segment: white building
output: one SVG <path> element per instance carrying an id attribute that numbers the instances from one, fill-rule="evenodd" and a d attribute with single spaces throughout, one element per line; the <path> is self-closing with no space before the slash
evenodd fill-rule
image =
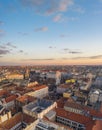
<path id="1" fill-rule="evenodd" d="M 11 115 L 11 111 L 8 111 L 8 112 L 2 115 L 0 115 L 0 124 L 5 121 L 10 119 L 12 116 Z"/>
<path id="2" fill-rule="evenodd" d="M 23 74 L 10 74 L 9 76 L 8 74 L 6 78 L 9 79 L 23 79 Z"/>
<path id="3" fill-rule="evenodd" d="M 66 84 L 62 84 L 58 86 L 57 89 L 57 93 L 63 94 L 65 92 L 69 90 L 69 86 Z"/>
<path id="4" fill-rule="evenodd" d="M 15 101 L 18 96 L 16 95 L 12 95 L 6 98 L 7 99 L 2 99 L 3 104 L 2 105 L 7 109 L 9 109 L 15 107 Z"/>
<path id="5" fill-rule="evenodd" d="M 36 126 L 35 130 L 40 130 L 38 129 L 43 130 L 73 130 L 71 128 L 67 129 L 69 128 L 65 128 L 65 127 L 53 122 L 47 121 L 49 120 L 42 119 L 41 121 L 40 119 Z"/>
<path id="6" fill-rule="evenodd" d="M 56 77 L 56 72 L 50 71 L 52 72 L 48 72 L 46 75 L 46 79 L 47 78 L 55 79 Z"/>
<path id="7" fill-rule="evenodd" d="M 29 82 L 27 86 L 30 87 L 38 85 L 38 82 L 36 81 L 34 82 Z"/>
<path id="8" fill-rule="evenodd" d="M 57 103 L 55 102 L 43 99 L 40 99 L 40 100 L 33 102 L 32 102 L 27 105 L 23 107 L 23 113 L 24 113 L 33 117 L 38 118 L 43 118 L 44 115 L 54 108 L 58 107 L 57 106 Z"/>
<path id="9" fill-rule="evenodd" d="M 99 91 L 97 90 L 95 91 L 91 93 L 90 93 L 89 97 L 89 101 L 92 103 L 96 103 L 98 101 L 99 97 Z"/>
<path id="10" fill-rule="evenodd" d="M 59 85 L 61 80 L 61 72 L 57 71 L 56 74 L 56 85 Z"/>
<path id="11" fill-rule="evenodd" d="M 31 96 L 38 98 L 42 98 L 48 95 L 48 86 L 44 85 L 40 86 L 37 86 L 33 88 L 34 91 L 27 93 L 25 94 Z"/>

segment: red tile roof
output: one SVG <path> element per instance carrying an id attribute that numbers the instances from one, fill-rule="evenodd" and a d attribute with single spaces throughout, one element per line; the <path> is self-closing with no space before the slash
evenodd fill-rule
<path id="1" fill-rule="evenodd" d="M 10 96 L 5 99 L 6 103 L 7 103 L 14 100 L 19 96 L 16 95 L 12 95 Z"/>
<path id="2" fill-rule="evenodd" d="M 43 85 L 40 86 L 37 86 L 33 88 L 31 88 L 35 91 L 46 88 L 49 86 Z"/>
<path id="3" fill-rule="evenodd" d="M 16 87 L 16 90 L 21 91 L 25 91 L 25 89 L 21 87 Z"/>
<path id="4" fill-rule="evenodd" d="M 36 119 L 35 118 L 30 116 L 26 114 L 21 115 L 23 116 L 23 122 L 27 123 L 28 124 L 29 124 L 35 121 Z"/>
<path id="5" fill-rule="evenodd" d="M 0 90 L 0 96 L 6 95 L 8 93 L 7 90 Z"/>
<path id="6" fill-rule="evenodd" d="M 56 111 L 56 115 L 62 117 L 63 117 L 70 120 L 83 124 L 86 126 L 86 130 L 92 130 L 93 124 L 94 126 L 94 121 L 89 117 L 88 117 L 74 113 L 70 112 L 67 111 L 62 108 L 56 108 L 55 111 Z"/>
<path id="7" fill-rule="evenodd" d="M 72 102 L 66 102 L 64 106 L 69 107 L 80 110 L 83 110 L 82 105 Z"/>
<path id="8" fill-rule="evenodd" d="M 25 103 L 26 101 L 30 101 L 31 102 L 37 99 L 31 96 L 25 95 L 22 96 L 18 97 L 16 100 L 20 102 Z"/>
<path id="9" fill-rule="evenodd" d="M 19 114 L 17 114 L 13 117 L 6 121 L 1 124 L 0 125 L 0 130 L 4 130 L 8 129 L 9 130 L 17 124 L 21 122 L 22 116 L 20 112 Z"/>
<path id="10" fill-rule="evenodd" d="M 68 99 L 64 106 L 69 107 L 70 107 L 81 110 L 83 111 L 83 110 L 88 112 L 89 110 L 89 114 L 95 117 L 99 117 L 102 118 L 102 112 L 98 111 L 95 110 L 87 106 L 82 105 L 75 102 L 74 100 Z"/>
<path id="11" fill-rule="evenodd" d="M 85 110 L 89 111 L 90 113 L 90 115 L 97 117 L 102 118 L 102 112 L 94 110 L 95 109 L 90 108 L 85 106 L 84 109 Z"/>
<path id="12" fill-rule="evenodd" d="M 16 125 L 21 122 L 22 123 L 23 122 L 27 122 L 25 123 L 29 124 L 35 121 L 36 120 L 32 117 L 28 115 L 20 113 L 17 114 L 8 120 L 4 122 L 1 124 L 0 125 L 0 130 L 4 130 L 8 129 L 9 130 Z"/>
<path id="13" fill-rule="evenodd" d="M 60 108 L 64 108 L 64 106 L 66 102 L 68 99 L 66 98 L 59 98 L 61 99 L 57 100 L 57 106 Z"/>

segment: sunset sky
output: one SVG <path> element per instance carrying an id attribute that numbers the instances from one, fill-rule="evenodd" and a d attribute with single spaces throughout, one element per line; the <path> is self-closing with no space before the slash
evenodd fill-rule
<path id="1" fill-rule="evenodd" d="M 19 65 L 52 64 L 69 64 L 67 65 L 74 64 L 83 64 L 81 65 L 88 64 L 102 64 L 102 0 L 0 0 L 0 65 Z"/>

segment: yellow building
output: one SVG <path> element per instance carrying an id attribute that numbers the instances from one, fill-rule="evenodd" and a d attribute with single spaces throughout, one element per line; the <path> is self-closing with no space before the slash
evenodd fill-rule
<path id="1" fill-rule="evenodd" d="M 64 92 L 63 95 L 64 98 L 69 98 L 71 95 L 71 93 L 69 92 Z"/>
<path id="2" fill-rule="evenodd" d="M 23 74 L 11 74 L 7 76 L 7 79 L 23 79 Z"/>
<path id="3" fill-rule="evenodd" d="M 67 83 L 75 83 L 76 80 L 74 79 L 70 79 L 65 81 Z"/>

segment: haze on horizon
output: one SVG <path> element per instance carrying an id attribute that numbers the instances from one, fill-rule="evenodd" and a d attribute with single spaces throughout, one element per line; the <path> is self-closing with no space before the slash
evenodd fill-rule
<path id="1" fill-rule="evenodd" d="M 0 65 L 20 65 L 53 64 L 64 64 L 73 65 L 71 64 L 78 65 L 78 64 L 101 65 L 102 63 L 102 35 L 102 0 L 0 0 Z"/>

